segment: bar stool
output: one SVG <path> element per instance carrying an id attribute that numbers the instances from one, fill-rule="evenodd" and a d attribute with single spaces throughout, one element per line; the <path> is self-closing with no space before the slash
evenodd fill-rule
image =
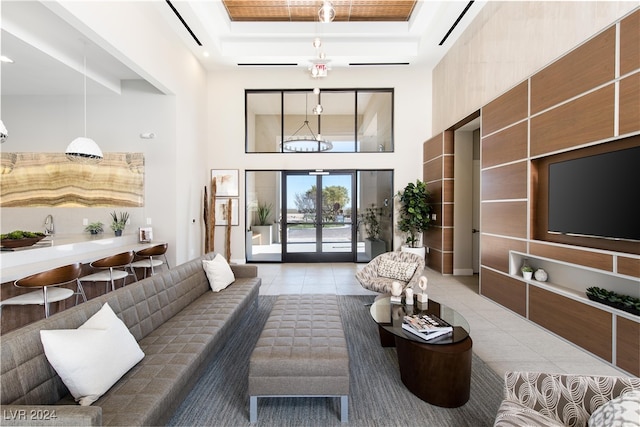
<path id="1" fill-rule="evenodd" d="M 39 290 L 19 295 L 0 301 L 0 308 L 5 305 L 44 305 L 45 317 L 48 318 L 50 313 L 49 307 L 49 303 L 61 301 L 70 297 L 76 294 L 76 305 L 78 301 L 78 296 L 82 296 L 83 300 L 87 301 L 82 285 L 78 279 L 82 271 L 80 263 L 75 263 L 28 276 L 15 281 L 14 285 L 19 288 L 42 288 Z M 66 288 L 58 288 L 58 286 L 76 281 L 76 291 Z"/>
<path id="2" fill-rule="evenodd" d="M 99 271 L 79 278 L 80 282 L 105 282 L 105 293 L 109 291 L 109 283 L 111 283 L 111 290 L 115 290 L 115 281 L 122 279 L 124 287 L 126 277 L 132 275 L 137 282 L 137 278 L 131 266 L 131 263 L 134 257 L 134 251 L 129 251 L 110 256 L 91 262 L 90 265 L 92 268 L 103 269 L 103 271 Z M 126 271 L 128 267 L 130 271 Z"/>
<path id="3" fill-rule="evenodd" d="M 166 263 L 168 269 L 170 268 L 166 255 L 166 252 L 168 248 L 168 243 L 160 244 L 134 252 L 137 258 L 146 258 L 141 260 L 136 261 L 131 264 L 134 268 L 144 268 L 144 278 L 147 278 L 147 270 L 151 269 L 151 275 L 155 274 L 154 268 Z M 164 261 L 153 257 L 164 257 Z"/>

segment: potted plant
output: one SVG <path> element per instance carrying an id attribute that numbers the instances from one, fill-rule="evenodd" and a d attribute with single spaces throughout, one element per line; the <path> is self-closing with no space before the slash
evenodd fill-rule
<path id="1" fill-rule="evenodd" d="M 114 232 L 116 236 L 121 236 L 124 229 L 129 218 L 128 212 L 120 212 L 119 216 L 115 211 L 111 213 L 112 221 L 111 228 Z"/>
<path id="2" fill-rule="evenodd" d="M 104 232 L 103 225 L 105 225 L 101 222 L 91 222 L 86 228 L 85 226 L 85 231 L 91 232 L 90 233 L 90 234 L 95 235 Z"/>
<path id="3" fill-rule="evenodd" d="M 13 232 L 0 235 L 0 246 L 7 248 L 15 248 L 22 247 L 31 246 L 43 239 L 45 236 L 45 234 L 41 232 L 34 232 L 18 230 L 11 231 Z"/>
<path id="4" fill-rule="evenodd" d="M 375 204 L 371 204 L 371 206 L 366 209 L 364 214 L 361 217 L 361 222 L 364 226 L 365 232 L 367 236 L 364 241 L 365 245 L 365 252 L 371 260 L 380 254 L 386 252 L 386 242 L 380 238 L 381 228 L 380 221 L 385 209 L 376 207 Z"/>
<path id="5" fill-rule="evenodd" d="M 524 265 L 521 269 L 523 276 L 525 280 L 531 280 L 533 272 L 533 268 L 528 265 Z"/>
<path id="6" fill-rule="evenodd" d="M 252 232 L 261 236 L 258 240 L 259 244 L 263 244 L 267 245 L 271 244 L 272 240 L 272 226 L 269 222 L 272 210 L 272 204 L 264 202 L 265 203 L 258 202 L 257 212 L 257 224 L 252 226 Z"/>
<path id="7" fill-rule="evenodd" d="M 418 179 L 415 183 L 408 183 L 403 190 L 397 193 L 397 197 L 400 203 L 399 218 L 397 224 L 398 229 L 402 232 L 406 234 L 406 246 L 401 247 L 403 251 L 408 251 L 416 253 L 424 258 L 425 248 L 420 246 L 422 235 L 430 226 L 432 209 L 430 202 L 430 194 L 426 188 L 426 184 Z"/>

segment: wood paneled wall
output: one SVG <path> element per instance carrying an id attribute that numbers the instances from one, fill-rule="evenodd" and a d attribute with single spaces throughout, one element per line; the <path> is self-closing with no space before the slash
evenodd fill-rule
<path id="1" fill-rule="evenodd" d="M 452 274 L 453 270 L 453 210 L 454 170 L 453 163 L 454 159 L 453 132 L 447 131 L 433 137 L 423 144 L 423 178 L 432 197 L 433 211 L 436 215 L 436 219 L 432 226 L 424 235 L 424 245 L 429 248 L 429 253 L 426 258 L 426 262 L 429 267 L 444 274 Z"/>
<path id="2" fill-rule="evenodd" d="M 586 146 L 608 144 L 614 139 L 640 133 L 640 30 L 640 10 L 613 25 L 483 107 L 481 111 L 481 170 L 482 265 L 487 267 L 489 259 L 492 269 L 496 267 L 495 258 L 504 255 L 505 247 L 513 246 L 515 241 L 524 242 L 531 252 L 558 259 L 609 271 L 623 270 L 640 278 L 640 270 L 624 266 L 630 259 L 635 267 L 636 257 L 620 257 L 623 253 L 604 254 L 586 247 L 569 248 L 534 239 L 532 228 L 535 201 L 529 193 L 537 180 L 530 162 L 548 155 L 571 151 Z M 508 265 L 501 263 L 501 272 L 508 275 Z M 605 258 L 607 262 L 595 263 L 594 258 Z M 513 250 L 522 250 L 521 242 Z M 616 48 L 621 53 L 616 58 Z M 612 265 L 615 260 L 621 265 Z"/>
<path id="3" fill-rule="evenodd" d="M 481 267 L 480 288 L 482 294 L 630 372 L 639 376 L 638 345 L 640 323 L 611 315 L 595 308 L 538 288 L 530 288 L 527 299 L 524 283 L 510 276 L 508 255 L 511 250 L 585 266 L 589 268 L 640 278 L 640 258 L 621 243 L 605 250 L 577 245 L 572 246 L 537 239 L 533 232 L 536 212 L 535 192 L 537 176 L 531 162 L 553 155 L 591 146 L 605 147 L 614 140 L 640 134 L 640 10 L 611 26 L 481 108 Z M 601 330 L 585 338 L 583 326 L 595 317 L 601 319 L 597 324 Z M 613 325 L 617 318 L 617 330 Z M 611 340 L 616 332 L 617 340 Z"/>

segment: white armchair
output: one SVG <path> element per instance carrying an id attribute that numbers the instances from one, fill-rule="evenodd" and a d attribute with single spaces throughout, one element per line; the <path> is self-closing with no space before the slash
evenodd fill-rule
<path id="1" fill-rule="evenodd" d="M 424 259 L 419 256 L 409 252 L 394 251 L 396 252 L 389 252 L 379 255 L 372 260 L 361 270 L 356 273 L 356 278 L 364 288 L 376 292 L 387 294 L 391 293 L 391 285 L 394 281 L 398 281 L 403 285 L 403 289 L 407 287 L 413 287 L 417 282 L 424 269 L 425 265 Z"/>

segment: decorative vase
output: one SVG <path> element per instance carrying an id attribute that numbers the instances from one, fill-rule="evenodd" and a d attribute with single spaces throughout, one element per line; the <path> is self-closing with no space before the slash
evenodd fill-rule
<path id="1" fill-rule="evenodd" d="M 411 288 L 406 288 L 405 291 L 405 304 L 409 305 L 413 305 L 414 299 L 413 289 Z"/>
<path id="2" fill-rule="evenodd" d="M 537 281 L 543 282 L 547 281 L 548 277 L 548 275 L 544 269 L 540 268 L 538 269 L 537 269 L 534 275 L 534 276 Z"/>
<path id="3" fill-rule="evenodd" d="M 393 281 L 391 287 L 391 297 L 390 299 L 391 303 L 401 303 L 401 299 L 402 287 L 401 283 L 397 281 Z"/>

